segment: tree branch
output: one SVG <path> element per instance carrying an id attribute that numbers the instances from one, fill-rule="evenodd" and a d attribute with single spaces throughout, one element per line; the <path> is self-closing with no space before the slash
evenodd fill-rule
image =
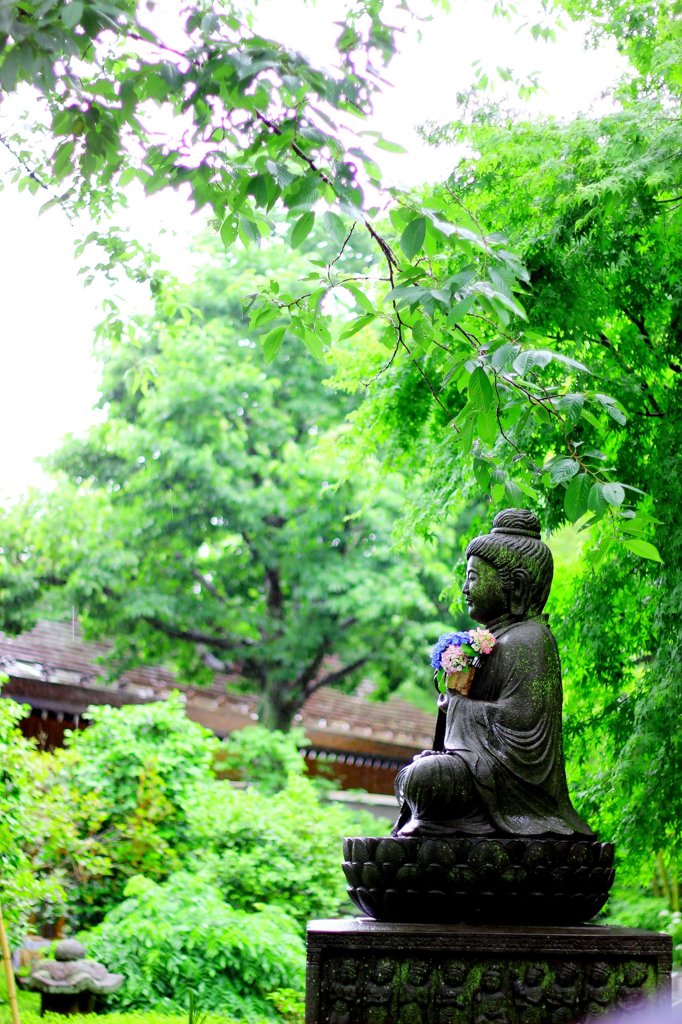
<path id="1" fill-rule="evenodd" d="M 309 689 L 309 685 L 316 675 L 324 659 L 328 652 L 328 639 L 324 637 L 308 665 L 299 673 L 295 680 L 294 685 L 297 690 L 302 691 L 304 698 L 308 695 Z"/>
<path id="2" fill-rule="evenodd" d="M 224 595 L 221 595 L 213 583 L 204 576 L 199 570 L 193 567 L 190 570 L 192 576 L 214 597 L 222 604 L 226 604 L 226 599 Z"/>
<path id="3" fill-rule="evenodd" d="M 369 660 L 369 656 L 363 656 L 337 670 L 329 673 L 307 686 L 305 690 L 305 698 L 309 697 L 323 687 L 332 685 L 341 680 L 365 664 Z"/>
<path id="4" fill-rule="evenodd" d="M 181 629 L 173 626 L 154 616 L 143 616 L 144 621 L 165 635 L 174 639 L 178 639 L 197 644 L 201 644 L 222 650 L 231 651 L 239 647 L 252 647 L 257 642 L 248 638 L 234 639 L 208 634 L 196 629 Z"/>

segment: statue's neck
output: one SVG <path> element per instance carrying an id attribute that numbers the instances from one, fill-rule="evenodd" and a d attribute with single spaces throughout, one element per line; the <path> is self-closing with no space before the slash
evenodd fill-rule
<path id="1" fill-rule="evenodd" d="M 520 622 L 539 620 L 546 622 L 548 617 L 543 614 L 534 614 L 521 616 L 517 616 L 510 613 L 505 613 L 483 624 L 485 628 L 492 632 L 496 637 L 498 633 L 505 631 L 511 626 Z"/>
<path id="2" fill-rule="evenodd" d="M 519 620 L 517 616 L 514 616 L 510 613 L 506 613 L 484 623 L 485 628 L 487 629 L 495 635 L 496 631 L 504 629 L 511 625 L 515 622 Z"/>

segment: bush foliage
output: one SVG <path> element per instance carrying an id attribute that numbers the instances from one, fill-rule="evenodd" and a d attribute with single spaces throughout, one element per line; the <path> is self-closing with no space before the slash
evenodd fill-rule
<path id="1" fill-rule="evenodd" d="M 105 706 L 89 708 L 90 727 L 67 735 L 67 751 L 61 762 L 61 777 L 67 781 L 71 796 L 94 795 L 100 804 L 100 841 L 109 858 L 109 870 L 77 880 L 72 893 L 71 911 L 77 924 L 96 923 L 105 911 L 120 901 L 127 880 L 138 873 L 161 881 L 191 859 L 192 850 L 187 807 L 191 805 L 194 786 L 215 780 L 213 761 L 220 743 L 212 733 L 187 719 L 180 695 L 172 695 L 167 702 L 129 706 L 119 709 Z"/>
<path id="2" fill-rule="evenodd" d="M 22 712 L 14 702 L 0 700 L 0 736 L 5 785 L 1 792 L 0 850 L 5 905 L 19 908 L 12 922 L 16 938 L 30 913 L 43 914 L 45 898 L 56 900 L 55 912 L 69 911 L 71 932 L 80 929 L 89 955 L 126 976 L 126 985 L 110 999 L 116 1010 L 182 1012 L 193 993 L 201 1010 L 218 1011 L 246 1020 L 290 1019 L 302 993 L 305 921 L 340 912 L 346 899 L 341 863 L 341 841 L 344 834 L 376 831 L 377 821 L 327 802 L 324 789 L 307 778 L 296 735 L 269 734 L 263 729 L 246 730 L 217 758 L 222 747 L 212 734 L 188 721 L 178 696 L 168 701 L 141 706 L 91 709 L 89 729 L 69 736 L 67 749 L 42 755 L 15 728 Z M 237 768 L 240 751 L 245 751 L 243 774 L 250 784 L 218 778 L 213 766 Z"/>
<path id="3" fill-rule="evenodd" d="M 203 851 L 198 860 L 204 864 L 225 899 L 233 906 L 248 909 L 258 903 L 281 907 L 298 922 L 301 932 L 310 918 L 335 916 L 344 909 L 350 913 L 341 866 L 343 836 L 351 833 L 374 834 L 382 830 L 382 824 L 368 814 L 350 814 L 346 809 L 320 800 L 318 787 L 306 777 L 295 777 L 278 793 L 271 796 L 254 787 L 244 791 L 235 790 L 226 782 L 215 783 L 198 791 L 190 812 L 196 849 Z"/>
<path id="4" fill-rule="evenodd" d="M 303 941 L 294 924 L 279 907 L 262 906 L 250 913 L 230 907 L 215 887 L 201 874 L 180 872 L 161 885 L 139 875 L 127 884 L 124 903 L 112 910 L 96 929 L 84 937 L 90 956 L 107 964 L 108 969 L 126 974 L 126 985 L 111 997 L 111 1006 L 122 1009 L 179 1010 L 187 1006 L 192 992 L 201 1009 L 226 1012 L 249 1021 L 273 1014 L 268 994 L 282 988 L 300 988 L 303 980 Z"/>

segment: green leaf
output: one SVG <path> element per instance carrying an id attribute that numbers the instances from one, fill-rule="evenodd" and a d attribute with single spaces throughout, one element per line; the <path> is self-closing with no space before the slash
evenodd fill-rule
<path id="1" fill-rule="evenodd" d="M 606 511 L 608 504 L 603 495 L 603 484 L 599 483 L 594 483 L 590 489 L 588 496 L 588 509 L 593 512 L 599 517 Z"/>
<path id="2" fill-rule="evenodd" d="M 518 508 L 524 507 L 525 503 L 522 490 L 516 481 L 507 478 L 504 482 L 505 501 L 511 506 Z"/>
<path id="3" fill-rule="evenodd" d="M 485 444 L 492 445 L 495 443 L 498 433 L 498 423 L 494 408 L 488 407 L 480 410 L 477 417 L 477 432 L 479 437 Z"/>
<path id="4" fill-rule="evenodd" d="M 311 355 L 316 359 L 322 359 L 324 353 L 322 340 L 312 331 L 306 328 L 303 333 L 303 341 L 306 348 Z"/>
<path id="5" fill-rule="evenodd" d="M 305 211 L 299 218 L 294 225 L 292 230 L 290 243 L 294 249 L 301 245 L 312 230 L 315 220 L 315 213 L 312 211 Z"/>
<path id="6" fill-rule="evenodd" d="M 75 145 L 75 139 L 69 139 L 59 145 L 55 151 L 53 161 L 53 166 L 55 177 L 59 179 L 63 178 L 67 173 L 71 171 L 71 158 Z"/>
<path id="7" fill-rule="evenodd" d="M 620 523 L 620 530 L 637 535 L 643 535 L 650 531 L 652 523 L 648 516 L 645 520 L 639 515 Z"/>
<path id="8" fill-rule="evenodd" d="M 8 51 L 0 64 L 0 85 L 6 93 L 13 92 L 17 85 L 19 72 L 21 65 L 20 52 L 16 47 Z"/>
<path id="9" fill-rule="evenodd" d="M 403 232 L 400 239 L 400 245 L 403 252 L 408 260 L 412 260 L 422 248 L 425 239 L 426 227 L 426 218 L 422 216 L 416 218 L 409 223 Z"/>
<path id="10" fill-rule="evenodd" d="M 265 338 L 263 344 L 266 363 L 271 363 L 280 350 L 286 331 L 286 326 L 281 326 L 272 330 Z"/>
<path id="11" fill-rule="evenodd" d="M 387 300 L 396 302 L 397 307 L 402 307 L 406 305 L 410 305 L 425 298 L 429 293 L 425 288 L 418 286 L 398 286 L 388 291 Z"/>
<path id="12" fill-rule="evenodd" d="M 487 491 L 490 484 L 490 467 L 487 462 L 480 459 L 474 458 L 473 471 L 477 482 L 483 491 Z"/>
<path id="13" fill-rule="evenodd" d="M 425 351 L 428 348 L 433 340 L 433 330 L 430 321 L 424 317 L 420 317 L 412 326 L 412 333 L 415 340 Z"/>
<path id="14" fill-rule="evenodd" d="M 605 499 L 608 503 L 614 506 L 619 506 L 623 503 L 625 496 L 624 488 L 618 483 L 608 483 L 603 486 L 602 492 Z"/>
<path id="15" fill-rule="evenodd" d="M 71 2 L 61 8 L 60 14 L 62 21 L 66 28 L 71 29 L 75 28 L 81 21 L 84 13 L 84 4 L 79 0 L 71 0 Z"/>
<path id="16" fill-rule="evenodd" d="M 337 245 L 341 246 L 347 237 L 349 229 L 341 217 L 331 211 L 326 211 L 322 217 L 322 221 L 325 232 L 330 236 Z"/>
<path id="17" fill-rule="evenodd" d="M 342 286 L 354 297 L 359 307 L 369 314 L 376 315 L 376 310 L 370 299 L 363 293 L 361 289 L 351 282 L 345 281 Z"/>
<path id="18" fill-rule="evenodd" d="M 553 357 L 553 353 L 547 350 L 523 350 L 515 359 L 513 365 L 514 370 L 521 375 L 524 375 L 527 370 L 536 367 L 542 368 L 548 365 L 551 361 Z"/>
<path id="19" fill-rule="evenodd" d="M 494 351 L 490 357 L 490 361 L 492 365 L 496 370 L 501 371 L 507 370 L 511 368 L 519 350 L 518 345 L 510 342 L 506 342 Z"/>
<path id="20" fill-rule="evenodd" d="M 266 176 L 259 174 L 253 177 L 250 182 L 247 191 L 248 194 L 253 196 L 258 206 L 266 207 L 268 200 L 268 186 Z"/>
<path id="21" fill-rule="evenodd" d="M 519 490 L 532 499 L 537 500 L 539 496 L 537 490 L 525 481 L 520 479 L 515 481 L 515 483 Z"/>
<path id="22" fill-rule="evenodd" d="M 355 319 L 341 332 L 340 337 L 341 339 L 350 338 L 364 328 L 375 321 L 376 317 L 373 315 L 365 315 Z"/>
<path id="23" fill-rule="evenodd" d="M 584 473 L 579 473 L 570 480 L 564 496 L 564 508 L 567 518 L 571 522 L 575 522 L 588 511 L 588 497 L 591 485 L 589 477 Z"/>
<path id="24" fill-rule="evenodd" d="M 552 352 L 552 359 L 570 367 L 589 374 L 592 375 L 592 371 L 583 363 L 567 356 L 562 353 Z"/>
<path id="25" fill-rule="evenodd" d="M 584 404 L 585 398 L 584 394 L 580 393 L 570 393 L 560 397 L 554 403 L 557 410 L 563 414 L 570 422 L 575 423 L 580 419 Z"/>
<path id="26" fill-rule="evenodd" d="M 460 435 L 461 441 L 461 450 L 463 457 L 469 454 L 472 447 L 474 436 L 474 419 L 470 415 L 464 422 L 461 427 L 461 431 Z"/>
<path id="27" fill-rule="evenodd" d="M 600 430 L 600 424 L 598 419 L 592 412 L 585 408 L 583 408 L 581 414 L 581 418 L 583 419 L 595 428 Z"/>
<path id="28" fill-rule="evenodd" d="M 656 547 L 651 543 L 640 538 L 629 538 L 622 541 L 623 545 L 633 553 L 645 559 L 661 562 L 663 561 Z"/>
<path id="29" fill-rule="evenodd" d="M 228 248 L 236 238 L 239 230 L 239 222 L 236 216 L 232 215 L 223 220 L 220 230 L 220 236 L 223 243 Z"/>
<path id="30" fill-rule="evenodd" d="M 491 297 L 492 303 L 500 303 L 504 306 L 517 317 L 520 319 L 527 319 L 527 315 L 524 309 L 514 298 L 500 291 L 496 291 Z"/>
<path id="31" fill-rule="evenodd" d="M 613 405 L 608 405 L 605 407 L 608 416 L 620 425 L 625 425 L 627 422 L 627 418 L 623 411 L 615 404 Z"/>
<path id="32" fill-rule="evenodd" d="M 469 400 L 474 408 L 480 411 L 481 410 L 490 408 L 494 399 L 494 391 L 493 386 L 483 368 L 478 365 L 471 375 L 468 388 Z"/>
<path id="33" fill-rule="evenodd" d="M 448 313 L 447 321 L 448 327 L 461 321 L 464 317 L 474 305 L 476 300 L 476 295 L 470 294 L 454 305 Z"/>
<path id="34" fill-rule="evenodd" d="M 565 482 L 575 476 L 580 471 L 580 464 L 574 459 L 566 458 L 560 460 L 552 465 L 549 470 L 549 474 L 553 485 L 557 485 Z"/>
<path id="35" fill-rule="evenodd" d="M 240 215 L 239 222 L 239 235 L 245 245 L 253 243 L 260 246 L 261 237 L 255 222 L 245 216 Z"/>
<path id="36" fill-rule="evenodd" d="M 595 393 L 592 398 L 606 411 L 607 415 L 620 425 L 625 425 L 627 422 L 627 417 L 623 411 L 612 397 L 601 393 Z"/>
<path id="37" fill-rule="evenodd" d="M 378 138 L 375 144 L 377 148 L 387 152 L 398 154 L 405 154 L 407 151 L 402 145 L 383 138 Z"/>

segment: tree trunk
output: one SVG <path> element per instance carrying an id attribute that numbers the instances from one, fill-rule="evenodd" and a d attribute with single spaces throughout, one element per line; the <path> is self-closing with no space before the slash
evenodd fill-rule
<path id="1" fill-rule="evenodd" d="M 260 724 L 271 730 L 278 730 L 286 733 L 291 729 L 294 717 L 302 707 L 303 699 L 300 691 L 293 689 L 291 684 L 284 683 L 274 680 L 268 680 L 263 688 L 258 710 Z"/>

